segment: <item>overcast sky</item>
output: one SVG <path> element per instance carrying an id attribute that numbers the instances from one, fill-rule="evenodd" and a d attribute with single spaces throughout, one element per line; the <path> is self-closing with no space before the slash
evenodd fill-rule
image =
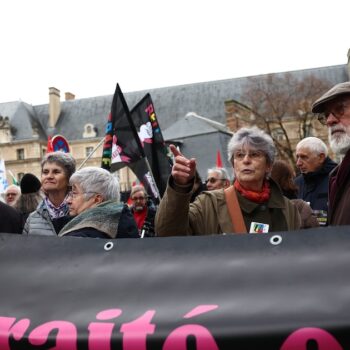
<path id="1" fill-rule="evenodd" d="M 0 28 L 1 34 L 0 49 L 0 103 L 21 100 L 34 105 L 48 102 L 48 88 L 53 86 L 61 90 L 61 96 L 68 91 L 74 93 L 77 98 L 82 98 L 113 94 L 117 81 L 124 92 L 269 73 L 328 66 L 347 63 L 347 52 L 350 47 L 349 24 L 350 2 L 346 0 L 240 0 L 123 0 L 61 0 L 57 1 L 41 0 L 3 0 L 0 4 Z"/>

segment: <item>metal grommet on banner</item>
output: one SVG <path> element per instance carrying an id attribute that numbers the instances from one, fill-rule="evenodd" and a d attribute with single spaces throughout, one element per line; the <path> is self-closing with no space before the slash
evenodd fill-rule
<path id="1" fill-rule="evenodd" d="M 114 245 L 113 242 L 107 242 L 104 246 L 104 250 L 107 251 L 111 250 L 111 248 L 112 250 Z"/>
<path id="2" fill-rule="evenodd" d="M 275 235 L 270 238 L 270 243 L 273 245 L 278 245 L 282 243 L 282 237 L 279 235 Z"/>

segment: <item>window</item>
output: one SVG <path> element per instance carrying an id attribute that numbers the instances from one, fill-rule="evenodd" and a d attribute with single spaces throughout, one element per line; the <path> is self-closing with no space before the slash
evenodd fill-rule
<path id="1" fill-rule="evenodd" d="M 24 160 L 25 156 L 24 158 L 24 149 L 18 149 L 16 150 L 17 154 L 17 160 Z"/>
<path id="2" fill-rule="evenodd" d="M 93 150 L 93 147 L 86 147 L 85 150 L 85 156 L 88 157 L 89 157 Z"/>
<path id="3" fill-rule="evenodd" d="M 97 129 L 93 124 L 89 123 L 84 126 L 83 137 L 83 138 L 87 138 L 96 137 L 97 135 Z"/>

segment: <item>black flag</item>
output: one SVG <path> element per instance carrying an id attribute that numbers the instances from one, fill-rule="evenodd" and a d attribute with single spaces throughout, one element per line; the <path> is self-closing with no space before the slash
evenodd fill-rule
<path id="1" fill-rule="evenodd" d="M 148 193 L 156 203 L 159 199 L 159 191 L 147 164 L 147 160 L 145 154 L 138 132 L 132 119 L 126 102 L 118 83 L 117 85 L 112 103 L 111 111 L 108 120 L 102 158 L 102 167 L 113 172 L 118 170 L 126 166 L 130 167 L 138 178 L 140 182 L 142 182 Z"/>
<path id="2" fill-rule="evenodd" d="M 162 196 L 165 190 L 168 178 L 171 172 L 172 161 L 168 154 L 168 150 L 165 144 L 158 121 L 153 103 L 149 93 L 143 97 L 131 111 L 131 117 L 136 128 L 148 162 L 152 171 L 152 174 L 160 194 Z M 143 159 L 130 165 L 130 167 L 138 177 L 140 179 L 147 170 L 147 167 Z"/>
<path id="3" fill-rule="evenodd" d="M 119 85 L 117 84 L 112 103 L 111 111 L 109 115 L 107 126 L 102 158 L 102 168 L 112 171 L 116 171 L 123 167 L 144 157 L 144 153 L 136 130 L 131 119 L 129 110 Z"/>

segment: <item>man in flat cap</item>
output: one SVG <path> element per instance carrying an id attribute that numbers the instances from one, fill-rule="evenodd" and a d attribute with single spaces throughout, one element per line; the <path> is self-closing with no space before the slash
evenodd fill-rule
<path id="1" fill-rule="evenodd" d="M 343 157 L 341 163 L 331 172 L 329 182 L 328 225 L 350 225 L 350 82 L 344 82 L 336 85 L 315 101 L 312 107 L 312 112 L 318 114 L 318 119 L 322 124 L 327 125 L 329 141 L 332 150 Z"/>

